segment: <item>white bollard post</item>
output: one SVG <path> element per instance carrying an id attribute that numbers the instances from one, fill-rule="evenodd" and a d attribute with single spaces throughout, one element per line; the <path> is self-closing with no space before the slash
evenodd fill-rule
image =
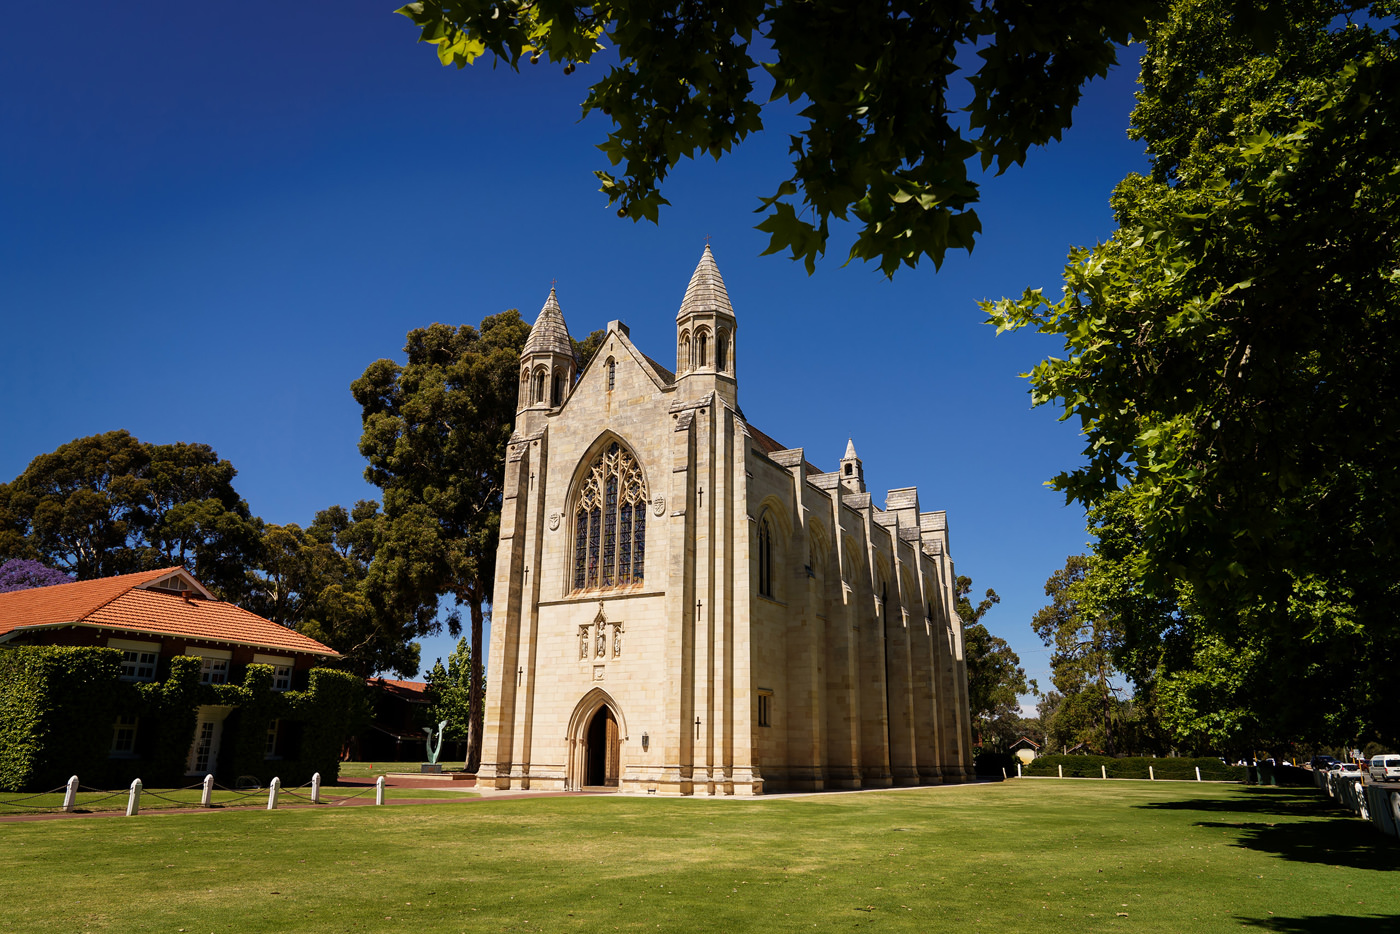
<path id="1" fill-rule="evenodd" d="M 385 776 L 380 775 L 376 782 L 375 805 L 384 805 Z"/>
<path id="2" fill-rule="evenodd" d="M 201 807 L 212 807 L 212 796 L 214 777 L 211 773 L 207 773 L 203 781 L 201 800 Z"/>
<path id="3" fill-rule="evenodd" d="M 1101 776 L 1103 780 L 1107 780 L 1106 769 L 1106 765 L 1101 765 Z"/>
<path id="4" fill-rule="evenodd" d="M 1022 764 L 1018 761 L 1016 766 L 1017 770 L 1018 778 L 1022 777 Z"/>
<path id="5" fill-rule="evenodd" d="M 64 800 L 62 808 L 64 812 L 70 812 L 74 811 L 76 795 L 78 790 L 79 782 L 78 776 L 74 775 L 69 780 L 66 787 Z"/>
<path id="6" fill-rule="evenodd" d="M 280 787 L 280 778 L 274 776 L 269 785 L 269 795 L 266 809 L 271 810 L 276 809 Z"/>
<path id="7" fill-rule="evenodd" d="M 142 783 L 140 779 L 136 777 L 131 784 L 126 812 L 126 817 L 136 816 L 139 811 L 139 804 L 142 787 Z"/>
<path id="8" fill-rule="evenodd" d="M 1151 781 L 1155 781 L 1155 771 L 1153 766 L 1149 764 L 1149 777 Z"/>
<path id="9" fill-rule="evenodd" d="M 1057 766 L 1058 773 L 1058 777 L 1062 779 L 1063 777 L 1063 768 L 1062 764 Z"/>
<path id="10" fill-rule="evenodd" d="M 311 801 L 315 804 L 321 804 L 320 795 L 321 777 L 319 771 L 313 774 L 311 782 Z"/>
<path id="11" fill-rule="evenodd" d="M 1006 771 L 1005 767 L 1002 767 L 1003 779 L 1004 781 L 1008 779 L 1007 771 Z"/>
<path id="12" fill-rule="evenodd" d="M 1199 767 L 1195 767 L 1195 771 L 1196 779 L 1198 782 L 1202 781 Z"/>

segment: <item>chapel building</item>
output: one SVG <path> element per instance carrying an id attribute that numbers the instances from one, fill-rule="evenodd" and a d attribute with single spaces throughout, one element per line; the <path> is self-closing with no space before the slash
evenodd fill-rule
<path id="1" fill-rule="evenodd" d="M 640 352 L 621 321 L 610 321 L 601 347 L 581 373 L 553 288 L 522 351 L 518 415 L 506 458 L 480 782 L 501 789 L 577 789 L 599 787 L 669 795 L 754 795 L 768 791 L 866 788 L 959 782 L 972 777 L 966 673 L 945 512 L 921 512 L 916 488 L 890 490 L 881 509 L 865 488 L 862 462 L 849 442 L 837 470 L 825 473 L 746 422 L 738 403 L 736 316 L 711 252 L 706 246 L 677 314 L 675 373 Z"/>

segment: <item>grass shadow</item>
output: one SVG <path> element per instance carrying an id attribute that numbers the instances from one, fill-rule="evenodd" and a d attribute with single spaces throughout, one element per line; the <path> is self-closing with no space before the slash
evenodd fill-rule
<path id="1" fill-rule="evenodd" d="M 1212 813 L 1230 812 L 1237 813 L 1242 812 L 1280 816 L 1336 816 L 1337 805 L 1317 790 L 1245 786 L 1241 797 L 1217 798 L 1197 798 L 1169 801 L 1147 802 L 1135 806 L 1149 810 L 1198 811 Z"/>
<path id="2" fill-rule="evenodd" d="M 1275 855 L 1287 860 L 1384 872 L 1400 871 L 1400 847 L 1371 823 L 1352 817 L 1335 817 L 1330 819 L 1301 822 L 1273 823 L 1243 822 L 1200 822 L 1197 826 L 1239 831 L 1239 837 L 1233 845 Z"/>
<path id="3" fill-rule="evenodd" d="M 1294 917 L 1272 916 L 1261 918 L 1239 918 L 1241 924 L 1280 934 L 1329 934 L 1338 933 L 1355 934 L 1359 931 L 1394 931 L 1398 919 L 1393 915 L 1342 915 L 1330 914 L 1307 917 Z"/>

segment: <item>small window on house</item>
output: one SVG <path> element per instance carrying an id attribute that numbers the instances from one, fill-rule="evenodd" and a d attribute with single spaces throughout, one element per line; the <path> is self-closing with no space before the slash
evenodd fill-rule
<path id="1" fill-rule="evenodd" d="M 607 391 L 612 392 L 615 387 L 616 363 L 613 358 L 609 358 L 606 364 L 607 374 Z"/>
<path id="2" fill-rule="evenodd" d="M 288 665 L 274 666 L 274 672 L 272 684 L 273 691 L 286 691 L 291 689 L 292 666 Z"/>
<path id="3" fill-rule="evenodd" d="M 772 727 L 772 706 L 773 692 L 769 690 L 760 689 L 757 696 L 758 704 L 757 717 L 759 727 Z"/>
<path id="4" fill-rule="evenodd" d="M 117 718 L 113 728 L 113 737 L 110 752 L 111 757 L 130 757 L 135 755 L 138 716 L 130 714 L 121 714 Z"/>
<path id="5" fill-rule="evenodd" d="M 200 684 L 226 684 L 228 678 L 229 660 L 217 658 L 203 657 Z"/>
<path id="6" fill-rule="evenodd" d="M 273 759 L 280 758 L 279 740 L 280 726 L 281 722 L 280 719 L 272 719 L 268 725 L 265 743 L 265 759 Z"/>
<path id="7" fill-rule="evenodd" d="M 132 681 L 150 681 L 154 679 L 159 656 L 158 652 L 154 651 L 131 649 L 122 649 L 121 680 Z"/>

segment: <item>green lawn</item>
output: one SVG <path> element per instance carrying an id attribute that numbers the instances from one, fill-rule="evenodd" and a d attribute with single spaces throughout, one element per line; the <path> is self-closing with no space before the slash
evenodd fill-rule
<path id="1" fill-rule="evenodd" d="M 58 792 L 38 795 L 14 793 L 0 793 L 0 817 L 44 813 L 61 812 L 65 794 Z M 200 789 L 182 788 L 178 789 L 144 789 L 139 805 L 140 812 L 199 807 L 203 795 Z M 129 792 L 81 792 L 75 797 L 75 812 L 83 813 L 125 812 Z M 213 808 L 266 806 L 269 791 L 241 792 L 216 788 L 210 797 Z M 479 797 L 473 789 L 419 789 L 390 787 L 385 789 L 386 800 Z M 374 787 L 340 787 L 327 785 L 322 788 L 322 803 L 328 806 L 348 798 L 374 797 Z M 283 789 L 279 799 L 279 807 L 310 804 L 310 789 L 306 787 Z"/>
<path id="2" fill-rule="evenodd" d="M 1022 780 L 1005 784 L 763 801 L 666 800 L 592 796 L 437 805 L 104 818 L 0 825 L 0 931 L 314 932 L 319 931 L 764 931 L 1074 931 L 1193 932 L 1255 930 L 1304 933 L 1385 931 L 1400 910 L 1400 846 L 1367 823 L 1332 809 L 1313 792 L 1209 784 Z"/>
<path id="3" fill-rule="evenodd" d="M 375 777 L 382 774 L 420 774 L 421 762 L 340 762 L 339 775 L 345 778 L 354 778 Z M 441 762 L 445 771 L 461 771 L 463 762 L 445 762 Z"/>

